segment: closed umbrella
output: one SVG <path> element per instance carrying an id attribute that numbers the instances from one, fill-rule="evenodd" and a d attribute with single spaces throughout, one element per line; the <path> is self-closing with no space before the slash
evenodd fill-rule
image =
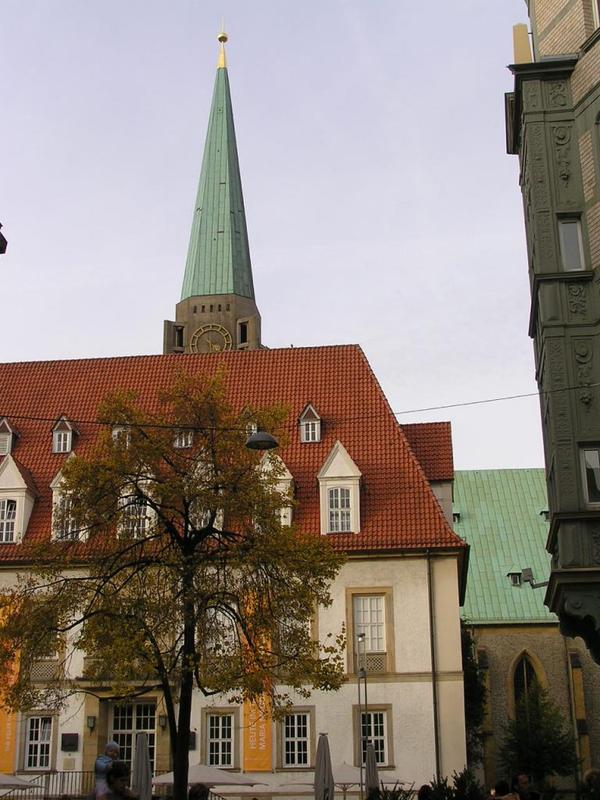
<path id="1" fill-rule="evenodd" d="M 140 800 L 151 800 L 152 796 L 152 772 L 147 734 L 138 732 L 136 740 L 136 746 L 134 766 L 132 776 L 132 788 Z"/>
<path id="2" fill-rule="evenodd" d="M 334 796 L 334 782 L 328 738 L 326 733 L 320 733 L 316 754 L 314 781 L 314 794 L 315 800 L 333 800 Z"/>
<path id="3" fill-rule="evenodd" d="M 378 790 L 379 788 L 379 779 L 376 761 L 376 756 L 373 744 L 369 741 L 366 747 L 365 770 L 365 787 L 368 798 L 371 791 Z"/>

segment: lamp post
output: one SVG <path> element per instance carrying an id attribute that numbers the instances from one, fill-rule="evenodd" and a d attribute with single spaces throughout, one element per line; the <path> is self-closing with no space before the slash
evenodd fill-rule
<path id="1" fill-rule="evenodd" d="M 360 798 L 363 799 L 364 793 L 363 767 L 364 755 L 366 748 L 366 743 L 364 734 L 365 726 L 369 724 L 367 716 L 368 710 L 367 685 L 366 654 L 366 634 L 362 632 L 357 635 L 358 649 L 358 661 L 359 667 L 357 671 L 358 698 L 359 710 L 359 755 L 360 777 Z M 361 701 L 361 681 L 364 681 L 364 726 L 363 723 L 363 713 Z"/>

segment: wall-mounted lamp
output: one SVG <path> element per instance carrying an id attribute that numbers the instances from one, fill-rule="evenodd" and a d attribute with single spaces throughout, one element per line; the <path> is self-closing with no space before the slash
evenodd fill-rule
<path id="1" fill-rule="evenodd" d="M 168 718 L 167 720 L 167 715 L 162 714 L 158 716 L 158 721 L 159 727 L 163 730 L 165 730 L 167 726 Z"/>
<path id="2" fill-rule="evenodd" d="M 535 582 L 532 569 L 530 568 L 525 568 L 521 570 L 517 568 L 512 568 L 507 574 L 507 576 L 510 581 L 512 586 L 520 586 L 525 583 L 529 583 L 532 589 L 535 589 L 548 586 L 549 581 Z"/>
<path id="3" fill-rule="evenodd" d="M 92 715 L 88 715 L 86 723 L 90 733 L 95 729 L 96 723 L 96 716 Z"/>

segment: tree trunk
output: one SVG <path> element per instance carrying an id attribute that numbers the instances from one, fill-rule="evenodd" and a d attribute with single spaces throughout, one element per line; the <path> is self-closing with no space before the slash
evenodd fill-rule
<path id="1" fill-rule="evenodd" d="M 182 579 L 183 589 L 182 593 L 184 634 L 183 643 L 181 684 L 179 695 L 179 708 L 177 728 L 174 751 L 174 777 L 173 794 L 174 800 L 187 800 L 188 790 L 189 755 L 190 726 L 194 677 L 193 667 L 195 652 L 195 622 L 192 569 L 185 569 Z"/>

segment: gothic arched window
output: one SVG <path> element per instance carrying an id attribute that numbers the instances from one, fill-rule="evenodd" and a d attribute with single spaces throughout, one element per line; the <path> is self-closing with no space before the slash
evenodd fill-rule
<path id="1" fill-rule="evenodd" d="M 523 699 L 527 702 L 533 687 L 537 682 L 537 676 L 534 668 L 530 660 L 526 654 L 523 654 L 517 663 L 515 667 L 513 678 L 513 686 L 515 709 L 516 712 L 520 703 Z"/>

